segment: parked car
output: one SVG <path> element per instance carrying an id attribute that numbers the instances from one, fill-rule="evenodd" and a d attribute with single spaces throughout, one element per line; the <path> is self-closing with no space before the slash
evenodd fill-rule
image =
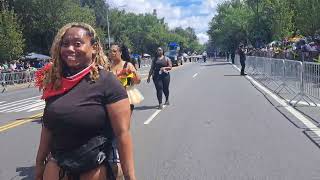
<path id="1" fill-rule="evenodd" d="M 182 56 L 179 56 L 179 55 L 176 50 L 170 50 L 166 52 L 165 55 L 166 56 L 171 60 L 173 66 L 179 66 L 179 64 L 182 65 L 183 63 Z"/>

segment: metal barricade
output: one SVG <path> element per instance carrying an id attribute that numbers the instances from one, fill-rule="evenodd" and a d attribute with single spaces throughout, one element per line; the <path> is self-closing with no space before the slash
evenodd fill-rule
<path id="1" fill-rule="evenodd" d="M 283 80 L 286 85 L 292 90 L 295 92 L 293 93 L 299 93 L 300 89 L 301 91 L 302 83 L 302 62 L 298 61 L 290 60 L 284 60 L 284 76 Z"/>
<path id="2" fill-rule="evenodd" d="M 27 70 L 25 71 L 15 72 L 11 72 L 1 73 L 0 76 L 0 81 L 2 88 L 2 92 L 6 91 L 8 85 L 24 84 L 29 83 L 28 87 L 30 87 L 33 83 L 35 79 L 35 72 L 37 71 L 31 70 Z"/>
<path id="3" fill-rule="evenodd" d="M 271 89 L 270 83 L 273 83 L 275 88 L 273 91 L 278 94 L 283 90 L 286 90 L 287 92 L 295 95 L 289 102 L 295 106 L 298 103 L 303 100 L 310 105 L 317 105 L 312 98 L 320 99 L 320 63 L 303 62 L 292 60 L 288 60 L 271 58 L 251 56 L 248 56 L 246 63 L 246 72 L 259 81 Z M 235 63 L 240 68 L 240 63 L 239 56 L 236 56 Z"/>
<path id="4" fill-rule="evenodd" d="M 320 99 L 320 65 L 319 63 L 305 62 L 303 63 L 304 73 L 303 79 L 304 85 L 304 89 L 305 93 L 315 98 L 316 98 Z"/>
<path id="5" fill-rule="evenodd" d="M 279 86 L 273 91 L 277 94 L 280 94 L 281 90 L 285 90 L 289 93 L 293 93 L 293 94 L 297 93 L 292 89 L 299 89 L 299 87 L 295 88 L 294 88 L 297 82 L 300 83 L 300 81 L 301 73 L 300 75 L 301 69 L 301 63 L 294 61 L 279 59 L 275 59 L 273 65 L 273 77 L 275 80 L 275 81 L 280 82 Z M 289 81 L 290 81 L 294 82 L 292 87 L 289 86 Z"/>

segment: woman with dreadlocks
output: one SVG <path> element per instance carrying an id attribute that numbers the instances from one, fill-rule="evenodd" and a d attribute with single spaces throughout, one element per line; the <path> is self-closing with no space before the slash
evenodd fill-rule
<path id="1" fill-rule="evenodd" d="M 116 179 L 112 169 L 112 165 L 105 159 L 110 156 L 111 148 L 111 143 L 115 137 L 117 139 L 122 171 L 125 179 L 135 180 L 135 176 L 133 156 L 133 150 L 130 129 L 130 106 L 127 94 L 125 90 L 113 73 L 107 71 L 109 65 L 95 31 L 91 26 L 83 23 L 70 23 L 61 28 L 56 36 L 51 49 L 51 55 L 54 62 L 43 70 L 43 75 L 38 75 L 38 86 L 43 90 L 43 94 L 42 98 L 46 101 L 43 117 L 43 125 L 41 133 L 40 143 L 36 159 L 36 180 L 63 180 L 67 179 L 78 180 L 95 180 Z"/>

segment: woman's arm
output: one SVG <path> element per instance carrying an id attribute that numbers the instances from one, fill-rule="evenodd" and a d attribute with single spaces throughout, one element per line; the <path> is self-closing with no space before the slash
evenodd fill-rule
<path id="1" fill-rule="evenodd" d="M 130 121 L 131 113 L 129 101 L 127 98 L 114 103 L 110 104 L 107 105 L 107 109 L 111 122 L 112 127 L 116 137 L 118 143 L 118 147 L 121 165 L 125 178 L 125 180 L 135 180 L 134 162 L 133 155 L 133 148 L 132 139 L 130 131 Z"/>
<path id="2" fill-rule="evenodd" d="M 42 126 L 40 141 L 40 142 L 36 158 L 36 179 L 40 179 L 42 180 L 43 171 L 44 171 L 45 162 L 46 158 L 50 151 L 49 145 L 51 140 L 51 134 L 49 130 L 46 127 Z"/>
<path id="3" fill-rule="evenodd" d="M 154 66 L 155 58 L 153 61 L 152 59 L 151 66 L 149 71 L 148 80 L 146 81 L 150 82 L 150 77 L 152 76 L 154 69 L 155 64 Z"/>
<path id="4" fill-rule="evenodd" d="M 165 60 L 167 61 L 167 66 L 162 68 L 165 70 L 168 71 L 172 69 L 172 63 L 170 59 L 166 57 L 165 56 Z"/>

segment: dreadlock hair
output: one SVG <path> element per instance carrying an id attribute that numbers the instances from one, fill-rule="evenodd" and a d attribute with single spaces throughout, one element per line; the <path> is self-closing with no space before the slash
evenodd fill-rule
<path id="1" fill-rule="evenodd" d="M 85 23 L 79 23 L 75 22 L 67 24 L 60 29 L 54 39 L 50 52 L 51 56 L 53 60 L 53 64 L 51 68 L 45 76 L 44 80 L 43 85 L 44 88 L 48 87 L 49 84 L 52 84 L 53 89 L 57 89 L 61 88 L 61 82 L 63 70 L 64 66 L 65 66 L 61 59 L 60 54 L 62 41 L 63 37 L 67 31 L 71 28 L 76 27 L 81 28 L 87 31 L 87 35 L 92 38 L 91 39 L 91 45 L 95 47 L 93 48 L 97 51 L 93 57 L 94 66 L 91 70 L 90 73 L 90 77 L 92 81 L 96 81 L 99 77 L 99 68 L 104 68 L 102 69 L 108 70 L 109 68 L 109 62 L 107 56 L 104 54 L 103 49 L 96 32 L 91 26 Z"/>

